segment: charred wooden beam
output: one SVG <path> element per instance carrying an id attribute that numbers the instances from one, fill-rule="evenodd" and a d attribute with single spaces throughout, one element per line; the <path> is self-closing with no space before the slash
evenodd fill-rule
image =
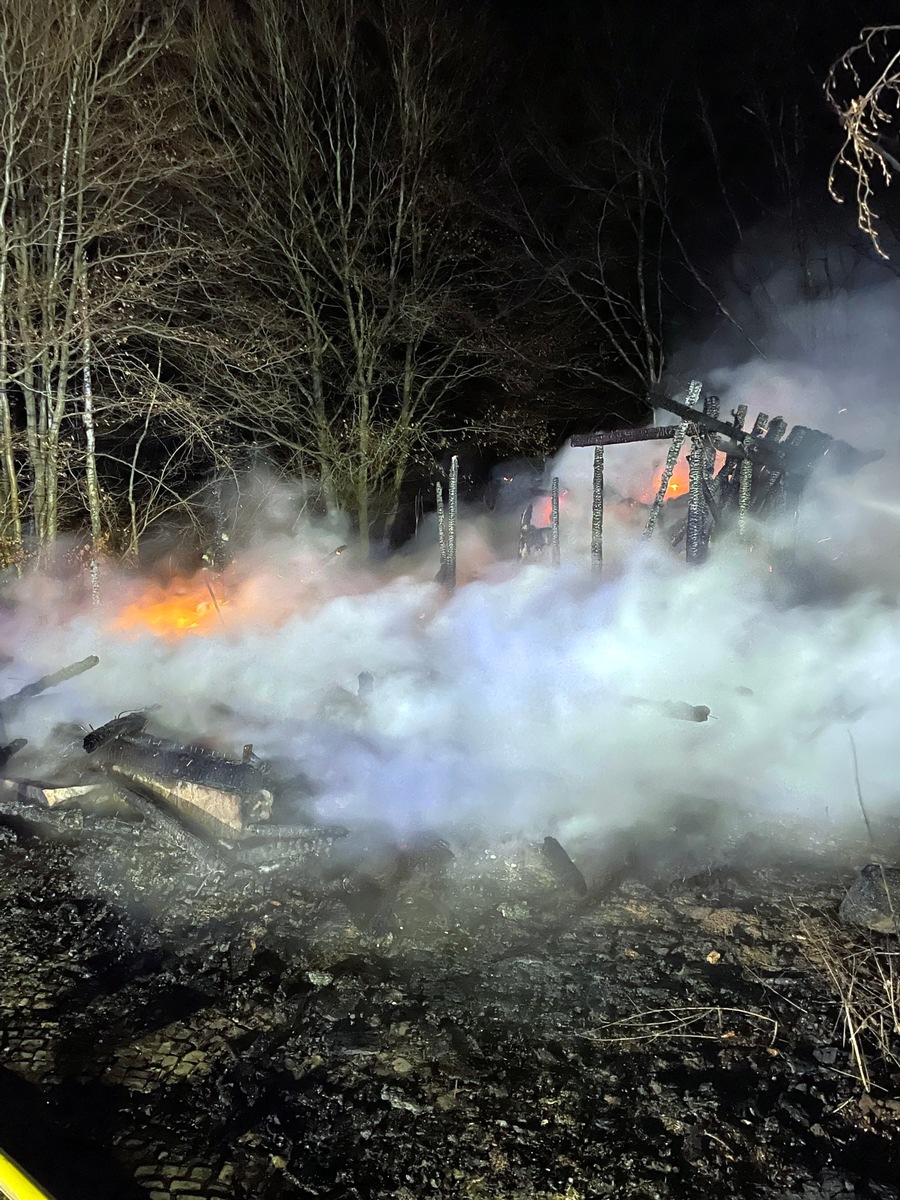
<path id="1" fill-rule="evenodd" d="M 657 493 L 653 500 L 643 536 L 648 539 L 652 534 L 656 525 L 665 500 L 675 467 L 689 429 L 689 423 L 685 421 L 675 428 Z"/>
<path id="2" fill-rule="evenodd" d="M 674 437 L 679 426 L 653 426 L 636 429 L 615 431 L 606 431 L 589 434 L 573 435 L 570 440 L 570 446 L 575 447 L 595 447 L 626 444 L 656 440 L 665 440 Z"/>
<path id="3" fill-rule="evenodd" d="M 685 537 L 687 562 L 694 565 L 700 564 L 705 558 L 704 528 L 706 524 L 706 504 L 703 490 L 704 476 L 705 450 L 700 437 L 694 437 L 689 457 L 689 488 L 688 511 Z"/>
<path id="4" fill-rule="evenodd" d="M 697 723 L 704 723 L 710 718 L 711 712 L 710 707 L 703 705 L 692 705 L 686 702 L 678 701 L 663 701 L 631 696 L 623 696 L 623 700 L 629 706 L 646 708 L 673 719 Z"/>
<path id="5" fill-rule="evenodd" d="M 96 752 L 99 748 L 111 742 L 120 737 L 133 737 L 143 733 L 149 716 L 148 711 L 138 711 L 119 716 L 115 718 L 96 729 L 89 732 L 83 739 L 83 749 L 90 754 Z"/>
<path id="6" fill-rule="evenodd" d="M 236 846 L 233 851 L 234 860 L 244 866 L 252 866 L 265 870 L 304 862 L 328 850 L 335 842 L 348 836 L 349 832 L 345 827 L 261 826 L 258 830 L 250 829 L 247 838 Z"/>
<path id="7" fill-rule="evenodd" d="M 91 655 L 84 659 L 43 677 L 8 696 L 0 699 L 0 710 L 4 715 L 26 701 L 58 685 L 82 674 L 99 664 L 99 656 Z"/>
<path id="8" fill-rule="evenodd" d="M 12 757 L 28 745 L 28 740 L 24 738 L 17 738 L 4 746 L 0 747 L 0 768 L 4 768 L 9 762 Z"/>
<path id="9" fill-rule="evenodd" d="M 170 812 L 164 809 L 140 782 L 118 776 L 117 781 L 127 802 L 175 848 L 189 855 L 199 863 L 211 869 L 223 866 L 227 857 L 224 851 L 211 845 L 199 837 Z"/>
<path id="10" fill-rule="evenodd" d="M 704 430 L 722 436 L 732 448 L 727 452 L 745 456 L 771 469 L 808 474 L 827 454 L 830 465 L 840 474 L 853 474 L 863 467 L 883 458 L 886 451 L 862 451 L 817 430 L 808 430 L 822 441 L 805 443 L 799 453 L 800 443 L 781 443 L 785 428 L 782 417 L 770 422 L 768 431 L 754 429 L 749 432 L 737 430 L 733 425 L 707 415 L 665 396 L 656 396 L 653 401 L 659 407 L 696 423 Z M 815 444 L 815 453 L 810 452 Z"/>

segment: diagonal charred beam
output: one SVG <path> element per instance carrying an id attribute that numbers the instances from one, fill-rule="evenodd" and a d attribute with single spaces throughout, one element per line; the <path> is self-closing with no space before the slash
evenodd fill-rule
<path id="1" fill-rule="evenodd" d="M 17 692 L 0 699 L 0 712 L 7 713 L 13 708 L 33 697 L 61 683 L 65 682 L 82 674 L 99 664 L 99 656 L 91 655 L 54 673 L 47 675 L 24 687 Z"/>

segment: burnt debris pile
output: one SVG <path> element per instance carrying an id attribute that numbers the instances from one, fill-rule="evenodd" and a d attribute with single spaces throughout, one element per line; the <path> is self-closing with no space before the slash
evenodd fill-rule
<path id="1" fill-rule="evenodd" d="M 401 844 L 349 836 L 301 856 L 269 858 L 268 870 L 212 868 L 148 821 L 131 821 L 113 843 L 97 837 L 37 838 L 27 831 L 0 834 L 1 1065 L 43 1098 L 53 1122 L 97 1161 L 104 1156 L 154 1199 L 312 1197 L 647 1197 L 889 1197 L 897 1194 L 897 1057 L 870 965 L 890 974 L 892 940 L 855 933 L 833 920 L 847 879 L 827 860 L 775 867 L 746 846 L 721 849 L 714 869 L 686 830 L 668 847 L 670 871 L 660 870 L 660 844 L 622 843 L 601 854 L 556 839 L 488 845 L 478 835 Z"/>
<path id="2" fill-rule="evenodd" d="M 896 938 L 883 933 L 895 894 L 893 876 L 868 866 L 854 885 L 841 850 L 823 843 L 803 861 L 773 862 L 761 840 L 716 833 L 715 813 L 682 807 L 604 847 L 554 837 L 500 839 L 470 828 L 400 840 L 381 831 L 283 822 L 305 787 L 302 779 L 282 780 L 246 747 L 240 758 L 178 743 L 151 712 L 130 712 L 94 730 L 60 730 L 60 768 L 30 779 L 24 749 L 9 758 L 0 813 L 0 1068 L 42 1103 L 49 1128 L 66 1131 L 65 1154 L 158 1200 L 280 1200 L 285 1197 L 518 1198 L 647 1197 L 888 1197 L 896 1195 L 900 1075 L 893 987 Z M 659 716 L 702 721 L 709 713 L 665 712 Z"/>
<path id="3" fill-rule="evenodd" d="M 653 397 L 654 406 L 681 419 L 678 424 L 652 426 L 636 430 L 600 432 L 572 437 L 572 446 L 595 447 L 593 503 L 592 558 L 598 567 L 602 559 L 604 446 L 664 440 L 670 445 L 656 496 L 650 505 L 644 535 L 650 538 L 658 524 L 663 524 L 672 547 L 683 551 L 689 563 L 703 563 L 716 537 L 735 530 L 742 541 L 751 538 L 751 523 L 796 514 L 805 490 L 816 471 L 824 467 L 840 476 L 852 475 L 884 457 L 884 450 L 863 451 L 818 429 L 800 425 L 790 427 L 784 418 L 759 412 L 747 428 L 748 408 L 744 403 L 735 407 L 727 421 L 721 418 L 719 397 L 704 394 L 700 381 L 692 381 L 684 402 L 662 395 Z M 667 520 L 661 520 L 676 462 L 688 444 L 689 485 L 682 499 L 665 505 Z"/>

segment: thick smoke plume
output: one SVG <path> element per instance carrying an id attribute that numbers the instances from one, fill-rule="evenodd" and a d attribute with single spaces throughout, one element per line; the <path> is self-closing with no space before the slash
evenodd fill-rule
<path id="1" fill-rule="evenodd" d="M 822 478 L 809 489 L 798 524 L 758 531 L 752 549 L 724 541 L 704 568 L 689 568 L 658 538 L 648 545 L 641 540 L 642 510 L 627 502 L 652 490 L 653 461 L 665 448 L 618 447 L 607 452 L 610 497 L 603 578 L 589 572 L 591 450 L 564 451 L 551 470 L 564 486 L 562 568 L 515 564 L 493 550 L 509 539 L 482 515 L 464 520 L 459 547 L 460 587 L 450 596 L 434 580 L 438 563 L 427 529 L 420 538 L 426 550 L 375 570 L 333 550 L 340 535 L 311 527 L 288 529 L 238 559 L 212 586 L 221 593 L 221 614 L 198 635 L 164 639 L 143 627 L 118 628 L 135 582 L 108 577 L 100 611 L 75 603 L 62 587 L 26 580 L 0 624 L 4 691 L 89 652 L 101 655 L 100 667 L 31 706 L 11 731 L 48 742 L 57 723 L 99 724 L 121 711 L 157 704 L 162 722 L 187 740 L 202 738 L 234 753 L 244 743 L 311 778 L 321 818 L 380 823 L 400 834 L 471 826 L 533 835 L 601 835 L 684 804 L 725 806 L 735 830 L 763 822 L 859 830 L 860 818 L 847 732 L 857 743 L 862 791 L 873 814 L 895 803 L 900 757 L 900 621 L 897 613 L 898 479 L 897 366 L 898 290 L 892 285 L 806 309 L 796 321 L 841 320 L 845 337 L 767 345 L 767 358 L 691 369 L 722 395 L 724 412 L 739 403 L 824 429 L 861 447 L 887 449 L 885 464 L 849 483 Z M 672 720 L 654 702 L 708 705 L 713 716 L 705 723 Z M 365 704 L 356 698 L 359 673 L 371 672 L 375 687 Z"/>

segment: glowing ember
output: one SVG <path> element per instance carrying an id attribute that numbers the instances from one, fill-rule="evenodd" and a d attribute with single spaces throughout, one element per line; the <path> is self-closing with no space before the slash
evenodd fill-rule
<path id="1" fill-rule="evenodd" d="M 552 514 L 552 499 L 550 495 L 541 495 L 533 499 L 531 523 L 534 529 L 548 528 L 551 524 Z M 560 508 L 562 509 L 567 490 L 561 490 L 559 496 Z"/>
<path id="2" fill-rule="evenodd" d="M 176 638 L 189 634 L 205 634 L 222 622 L 221 610 L 228 604 L 223 596 L 215 594 L 205 579 L 174 580 L 168 588 L 158 585 L 151 585 L 137 598 L 123 607 L 114 621 L 114 627 L 121 630 L 134 631 L 146 630 L 162 638 Z"/>
<path id="3" fill-rule="evenodd" d="M 677 461 L 667 488 L 664 499 L 668 501 L 687 493 L 689 489 L 689 467 L 687 456 L 683 455 Z M 656 496 L 662 481 L 664 470 L 664 464 L 659 467 L 654 476 L 652 485 L 647 496 L 641 498 L 647 503 L 651 502 Z"/>
<path id="4" fill-rule="evenodd" d="M 687 494 L 689 490 L 690 478 L 687 452 L 684 452 L 677 461 L 663 499 L 667 502 Z M 642 503 L 649 504 L 655 499 L 662 481 L 665 464 L 661 464 L 655 473 L 651 488 L 640 498 Z M 715 462 L 714 471 L 718 471 L 726 459 L 724 454 L 717 452 Z"/>

